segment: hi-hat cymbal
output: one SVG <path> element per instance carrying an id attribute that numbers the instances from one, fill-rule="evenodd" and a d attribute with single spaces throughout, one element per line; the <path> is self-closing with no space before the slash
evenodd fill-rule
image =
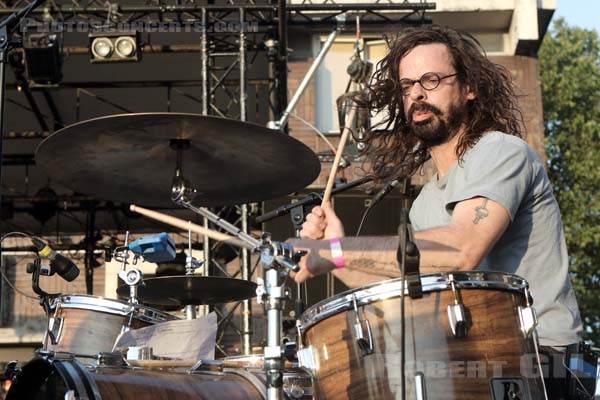
<path id="1" fill-rule="evenodd" d="M 210 305 L 242 300 L 256 296 L 256 284 L 250 281 L 221 277 L 189 276 L 170 276 L 144 279 L 142 285 L 138 286 L 138 299 L 143 303 L 151 305 L 177 306 L 206 304 Z M 124 297 L 129 296 L 129 285 L 122 285 L 117 290 L 117 294 Z"/>
<path id="2" fill-rule="evenodd" d="M 283 133 L 254 124 L 228 119 L 191 114 L 167 113 L 141 113 L 102 117 L 78 123 L 57 131 L 42 142 L 36 152 L 36 163 L 52 179 L 80 193 L 105 200 L 156 207 L 172 207 L 171 189 L 177 163 L 177 151 L 173 149 L 172 143 L 185 143 L 187 148 L 182 151 L 182 175 L 198 193 L 192 203 L 198 206 L 232 205 L 265 200 L 294 192 L 308 186 L 320 173 L 320 164 L 314 152 L 302 143 Z"/>

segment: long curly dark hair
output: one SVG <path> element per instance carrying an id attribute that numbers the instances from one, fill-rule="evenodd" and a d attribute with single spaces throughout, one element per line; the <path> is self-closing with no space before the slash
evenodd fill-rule
<path id="1" fill-rule="evenodd" d="M 467 149 L 475 145 L 484 133 L 494 130 L 521 137 L 521 130 L 524 126 L 522 114 L 517 105 L 517 96 L 510 73 L 505 67 L 493 63 L 487 58 L 481 45 L 472 35 L 449 28 L 432 25 L 404 30 L 392 39 L 385 37 L 389 49 L 387 55 L 378 63 L 376 71 L 363 96 L 355 99 L 359 106 L 368 108 L 371 113 L 382 113 L 385 119 L 367 131 L 364 140 L 373 175 L 379 179 L 403 177 L 411 175 L 430 157 L 427 147 L 411 132 L 403 111 L 403 97 L 400 90 L 399 73 L 399 65 L 402 58 L 414 48 L 420 45 L 438 43 L 445 44 L 449 50 L 460 84 L 469 86 L 476 96 L 474 100 L 469 101 L 466 120 L 466 132 L 459 140 L 456 150 L 457 157 L 461 159 Z"/>

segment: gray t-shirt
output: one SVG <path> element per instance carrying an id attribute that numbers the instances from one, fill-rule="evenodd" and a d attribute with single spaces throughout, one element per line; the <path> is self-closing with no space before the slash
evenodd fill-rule
<path id="1" fill-rule="evenodd" d="M 498 132 L 491 132 L 484 135 L 475 146 L 465 153 L 461 162 L 455 164 L 439 181 L 436 176 L 425 185 L 411 208 L 410 219 L 416 231 L 447 225 L 451 220 L 453 209 L 457 202 L 480 196 L 490 199 L 504 206 L 510 215 L 510 224 L 499 240 L 477 267 L 478 270 L 491 270 L 517 274 L 528 281 L 539 321 L 537 329 L 541 345 L 562 346 L 580 341 L 582 325 L 577 304 L 568 276 L 568 257 L 559 208 L 554 196 L 544 167 L 532 148 L 519 138 Z"/>

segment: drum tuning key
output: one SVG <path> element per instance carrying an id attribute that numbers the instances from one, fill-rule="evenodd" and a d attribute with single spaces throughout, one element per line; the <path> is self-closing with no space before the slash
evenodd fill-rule
<path id="1" fill-rule="evenodd" d="M 448 274 L 447 281 L 451 288 L 454 301 L 453 304 L 448 304 L 447 309 L 448 317 L 451 330 L 454 337 L 459 338 L 467 337 L 467 320 L 464 305 L 460 303 L 458 293 L 456 289 L 456 283 L 453 274 Z"/>

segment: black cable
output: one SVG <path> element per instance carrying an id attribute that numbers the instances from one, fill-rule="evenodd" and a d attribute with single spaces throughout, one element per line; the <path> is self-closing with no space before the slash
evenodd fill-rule
<path id="1" fill-rule="evenodd" d="M 373 206 L 369 205 L 363 214 L 359 226 L 355 235 L 355 237 L 357 237 L 359 236 L 367 216 L 372 208 L 372 207 Z"/>

